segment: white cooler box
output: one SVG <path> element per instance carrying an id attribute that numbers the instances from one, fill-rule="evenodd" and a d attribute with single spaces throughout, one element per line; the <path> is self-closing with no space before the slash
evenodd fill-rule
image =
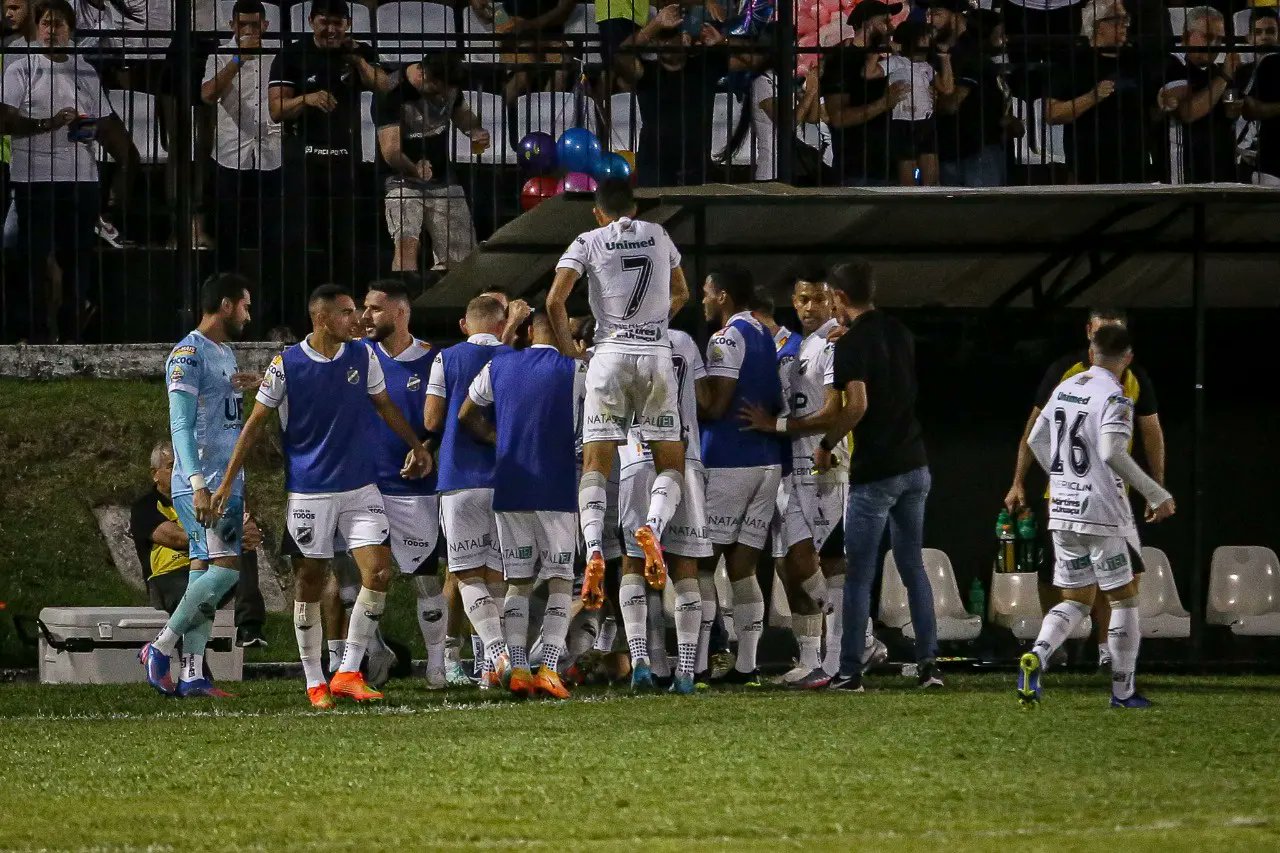
<path id="1" fill-rule="evenodd" d="M 95 684 L 145 682 L 144 672 L 138 661 L 139 650 L 163 628 L 168 618 L 164 612 L 147 607 L 48 607 L 41 611 L 38 647 L 40 682 L 52 684 Z M 217 611 L 205 661 L 217 681 L 240 681 L 243 673 L 243 650 L 235 645 L 234 611 L 228 609 Z"/>

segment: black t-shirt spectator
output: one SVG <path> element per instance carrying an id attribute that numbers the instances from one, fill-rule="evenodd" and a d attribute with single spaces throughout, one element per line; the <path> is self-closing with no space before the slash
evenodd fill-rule
<path id="1" fill-rule="evenodd" d="M 642 124 L 640 144 L 641 179 L 647 185 L 664 184 L 691 185 L 705 182 L 710 152 L 710 130 L 716 90 L 719 81 L 728 71 L 728 55 L 721 50 L 694 48 L 684 68 L 678 71 L 669 71 L 657 60 L 643 61 L 644 72 L 636 84 L 635 91 Z"/>
<path id="2" fill-rule="evenodd" d="M 1270 175 L 1280 177 L 1280 116 L 1259 121 L 1258 142 L 1257 171 Z M 1268 104 L 1280 104 L 1280 54 L 1272 54 L 1262 58 L 1258 64 L 1253 89 L 1249 96 Z"/>
<path id="3" fill-rule="evenodd" d="M 187 553 L 153 543 L 151 537 L 157 527 L 167 521 L 178 522 L 171 501 L 154 488 L 131 505 L 129 532 L 134 541 L 136 551 L 145 576 L 149 578 L 188 568 L 190 560 Z"/>
<path id="4" fill-rule="evenodd" d="M 450 161 L 452 117 L 462 101 L 460 90 L 450 87 L 440 98 L 429 98 L 412 85 L 402 72 L 397 77 L 395 87 L 387 94 L 374 100 L 372 109 L 374 126 L 379 130 L 392 125 L 399 125 L 401 132 L 401 148 L 404 155 L 415 163 L 425 159 L 431 163 L 434 182 L 447 182 Z M 377 156 L 378 169 L 389 175 L 394 173 L 383 159 L 380 145 Z"/>
<path id="5" fill-rule="evenodd" d="M 834 383 L 841 390 L 852 380 L 866 383 L 867 411 L 854 430 L 850 475 L 850 483 L 868 483 L 905 473 L 928 464 L 921 429 L 915 413 L 917 394 L 914 339 L 902 322 L 878 310 L 874 310 L 858 317 L 836 344 L 834 354 Z"/>
<path id="6" fill-rule="evenodd" d="M 1063 126 L 1067 162 L 1080 184 L 1142 182 L 1160 181 L 1165 177 L 1164 164 L 1167 154 L 1167 133 L 1164 125 L 1154 123 L 1150 117 L 1162 83 L 1159 66 L 1143 59 L 1138 51 L 1125 46 L 1114 56 L 1087 49 L 1079 50 L 1050 69 L 1050 98 L 1062 101 L 1070 101 L 1091 91 L 1104 79 L 1115 82 L 1115 92 Z"/>
<path id="7" fill-rule="evenodd" d="M 831 126 L 833 145 L 834 167 L 843 183 L 852 183 L 866 180 L 877 181 L 887 180 L 890 173 L 888 150 L 889 110 L 862 124 L 843 127 Z M 875 102 L 885 96 L 888 84 L 884 76 L 865 79 L 868 50 L 857 46 L 845 46 L 828 59 L 821 83 L 823 98 L 842 94 L 848 96 L 848 106 L 856 107 Z"/>
<path id="8" fill-rule="evenodd" d="M 1175 147 L 1170 160 L 1172 179 L 1180 183 L 1199 183 L 1232 181 L 1236 180 L 1235 157 L 1235 121 L 1226 115 L 1223 105 L 1220 100 L 1207 115 L 1195 122 L 1185 123 L 1172 116 L 1170 120 L 1175 130 L 1171 138 L 1178 139 L 1177 129 L 1181 131 L 1180 159 L 1174 155 L 1179 149 Z M 1218 66 L 1204 67 L 1184 62 L 1181 58 L 1175 56 L 1170 58 L 1165 74 L 1168 87 L 1186 85 L 1187 89 L 1185 97 L 1189 98 L 1209 88 L 1217 76 Z"/>
<path id="9" fill-rule="evenodd" d="M 320 91 L 328 91 L 337 102 L 335 109 L 327 114 L 316 108 L 304 107 L 297 117 L 284 125 L 286 146 L 320 148 L 329 152 L 345 150 L 352 157 L 359 156 L 359 93 L 366 88 L 357 70 L 344 60 L 347 50 L 321 50 L 310 35 L 287 45 L 273 60 L 270 71 L 270 86 L 289 86 L 297 97 Z M 369 45 L 359 44 L 353 49 L 371 64 L 377 64 L 377 55 Z"/>
<path id="10" fill-rule="evenodd" d="M 984 146 L 1004 144 L 1003 117 L 1005 113 L 1007 89 L 1002 80 L 998 68 L 981 42 L 972 32 L 966 31 L 957 41 L 951 52 L 956 86 L 968 87 L 968 93 L 954 114 L 935 112 L 938 137 L 938 154 L 940 161 L 951 162 L 975 156 Z"/>
<path id="11" fill-rule="evenodd" d="M 1081 350 L 1062 357 L 1049 367 L 1036 391 L 1035 406 L 1041 409 L 1046 408 L 1053 392 L 1063 381 L 1088 369 L 1090 364 L 1088 350 Z M 1132 397 L 1136 417 L 1141 417 L 1159 414 L 1156 392 L 1149 376 L 1141 366 L 1135 362 L 1130 365 L 1122 380 L 1122 386 L 1127 394 Z"/>

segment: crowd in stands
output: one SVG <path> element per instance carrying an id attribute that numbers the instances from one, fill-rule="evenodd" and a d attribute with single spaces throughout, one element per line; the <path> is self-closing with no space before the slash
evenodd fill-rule
<path id="1" fill-rule="evenodd" d="M 1275 7 L 1167 7 L 1159 0 L 933 0 L 905 4 L 868 0 L 797 0 L 794 32 L 818 34 L 797 40 L 767 0 L 715 0 L 651 6 L 638 0 L 451 0 L 451 4 L 416 2 L 194 0 L 190 44 L 181 43 L 169 0 L 4 0 L 3 132 L 5 245 L 25 254 L 21 273 L 5 267 L 6 312 L 32 316 L 31 339 L 75 337 L 84 320 L 88 247 L 156 241 L 154 224 L 129 197 L 146 170 L 163 174 L 163 241 L 188 229 L 196 247 L 215 249 L 217 269 L 239 268 L 257 280 L 286 284 L 260 308 L 270 321 L 292 321 L 281 305 L 316 281 L 366 279 L 370 265 L 411 275 L 446 271 L 519 208 L 516 144 L 527 131 L 585 126 L 633 163 L 638 184 L 654 186 L 789 179 L 792 183 L 855 186 L 1238 182 L 1280 184 L 1280 65 Z M 177 116 L 194 106 L 190 168 L 179 170 Z M 194 221 L 177 223 L 175 199 L 190 196 Z M 778 138 L 784 113 L 797 138 Z"/>

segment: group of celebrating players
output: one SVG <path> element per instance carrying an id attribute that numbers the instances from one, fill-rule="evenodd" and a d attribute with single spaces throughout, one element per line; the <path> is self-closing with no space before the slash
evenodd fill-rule
<path id="1" fill-rule="evenodd" d="M 667 326 L 690 297 L 678 251 L 661 225 L 635 219 L 636 201 L 625 183 L 605 183 L 596 193 L 597 228 L 576 238 L 562 257 L 542 310 L 488 292 L 470 300 L 460 326 L 467 340 L 440 351 L 411 336 L 409 295 L 396 281 L 371 284 L 361 313 L 345 288 L 325 284 L 310 295 L 311 334 L 273 359 L 246 420 L 241 396 L 249 382 L 228 345 L 250 320 L 248 283 L 234 275 L 217 275 L 202 286 L 202 324 L 175 347 L 165 365 L 174 449 L 173 504 L 190 539 L 191 580 L 168 624 L 140 655 L 150 685 L 165 694 L 220 696 L 202 666 L 215 606 L 236 582 L 246 459 L 274 413 L 279 419 L 286 470 L 286 542 L 296 577 L 294 625 L 310 703 L 326 709 L 342 696 L 360 702 L 382 699 L 360 670 L 386 604 L 393 563 L 414 581 L 431 688 L 447 684 L 448 591 L 459 596 L 474 637 L 481 688 L 567 699 L 566 675 L 595 638 L 606 604 L 625 630 L 633 689 L 690 694 L 708 677 L 710 639 L 719 601 L 713 575 L 722 558 L 730 584 L 738 646 L 735 666 L 718 679 L 728 684 L 759 685 L 756 655 L 767 609 L 755 568 L 769 539 L 781 566 L 800 658 L 782 682 L 804 688 L 827 687 L 839 669 L 844 599 L 843 515 L 847 489 L 847 433 L 833 371 L 833 343 L 843 331 L 841 297 L 822 271 L 795 273 L 791 292 L 804 334 L 764 323 L 749 272 L 732 266 L 712 273 L 703 284 L 703 307 L 715 331 L 703 354 L 688 335 Z M 360 587 L 326 677 L 321 646 L 341 628 L 322 624 L 322 597 L 335 549 L 348 551 L 359 571 Z M 592 317 L 571 322 L 565 303 L 585 275 Z M 673 584 L 674 670 L 666 653 L 662 589 Z M 1039 644 L 1023 665 L 1026 696 L 1038 695 Z M 1103 434 L 1122 434 L 1123 406 L 1114 402 L 1103 416 Z M 867 621 L 862 664 L 867 667 L 885 654 Z M 1091 568 L 1090 531 L 1080 531 L 1076 570 Z M 1112 552 L 1101 550 L 1109 585 L 1125 573 Z M 1039 459 L 1049 439 L 1037 433 L 1031 442 Z M 1082 607 L 1073 596 L 1062 615 L 1069 619 Z M 436 574 L 443 556 L 451 583 Z M 921 684 L 942 683 L 932 671 Z"/>

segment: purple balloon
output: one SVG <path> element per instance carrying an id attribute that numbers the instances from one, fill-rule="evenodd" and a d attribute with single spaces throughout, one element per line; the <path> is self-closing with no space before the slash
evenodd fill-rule
<path id="1" fill-rule="evenodd" d="M 561 179 L 557 186 L 557 194 L 565 192 L 594 192 L 597 188 L 597 181 L 588 174 L 577 172 L 570 172 Z"/>
<path id="2" fill-rule="evenodd" d="M 557 166 L 557 148 L 555 139 L 549 134 L 541 131 L 534 131 L 525 135 L 517 145 L 517 157 L 522 167 L 529 173 L 536 175 L 546 174 L 555 170 Z"/>

